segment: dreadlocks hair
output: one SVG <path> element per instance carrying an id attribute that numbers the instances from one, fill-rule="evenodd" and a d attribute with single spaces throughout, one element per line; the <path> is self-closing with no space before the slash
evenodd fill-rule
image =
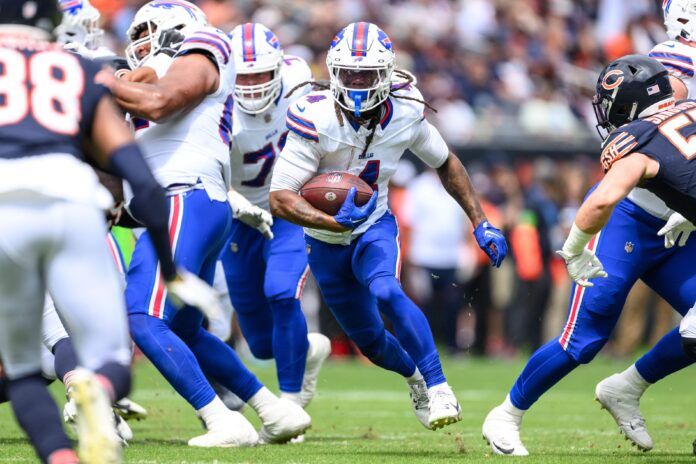
<path id="1" fill-rule="evenodd" d="M 418 102 L 437 114 L 437 109 L 423 99 L 397 94 L 396 92 L 407 88 L 416 82 L 415 76 L 407 70 L 395 69 L 392 73 L 404 81 L 391 86 L 389 96 L 398 99 Z M 375 111 L 367 121 L 367 128 L 370 131 L 366 139 L 366 143 L 361 155 L 364 156 L 372 143 L 380 117 L 380 112 Z M 330 90 L 330 84 L 325 81 L 317 81 L 311 80 L 300 83 L 286 93 L 285 98 L 290 98 L 295 91 L 307 85 L 311 85 L 314 90 Z M 340 107 L 340 105 L 334 100 L 335 113 L 341 127 L 344 125 L 344 115 L 359 124 L 364 124 L 366 121 L 357 119 L 349 112 Z"/>

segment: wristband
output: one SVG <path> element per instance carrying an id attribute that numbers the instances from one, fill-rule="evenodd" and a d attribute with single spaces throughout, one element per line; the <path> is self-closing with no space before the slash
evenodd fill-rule
<path id="1" fill-rule="evenodd" d="M 590 234 L 583 231 L 574 223 L 573 224 L 569 234 L 563 246 L 562 251 L 572 256 L 576 256 L 582 253 L 584 249 L 595 234 Z"/>

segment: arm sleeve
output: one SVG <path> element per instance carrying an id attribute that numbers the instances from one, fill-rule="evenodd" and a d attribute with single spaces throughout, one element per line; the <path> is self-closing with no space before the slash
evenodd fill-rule
<path id="1" fill-rule="evenodd" d="M 418 125 L 415 136 L 410 148 L 413 153 L 431 168 L 438 168 L 444 164 L 448 157 L 449 153 L 448 147 L 438 130 L 424 118 Z"/>
<path id="2" fill-rule="evenodd" d="M 291 131 L 288 135 L 287 141 L 274 167 L 273 172 L 270 191 L 285 190 L 290 190 L 298 193 L 302 186 L 316 174 L 319 166 L 320 156 L 315 143 L 306 141 L 295 133 Z"/>

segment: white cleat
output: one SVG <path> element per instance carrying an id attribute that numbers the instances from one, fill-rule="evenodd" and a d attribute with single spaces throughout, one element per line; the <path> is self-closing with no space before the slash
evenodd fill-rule
<path id="1" fill-rule="evenodd" d="M 113 417 L 114 418 L 116 431 L 123 445 L 127 446 L 129 441 L 133 440 L 133 434 L 132 430 L 124 418 L 120 416 L 114 412 Z"/>
<path id="2" fill-rule="evenodd" d="M 122 445 L 127 446 L 129 441 L 133 440 L 133 434 L 132 430 L 123 417 L 117 414 L 116 408 L 114 409 L 113 416 L 114 425 L 119 439 L 120 439 Z M 76 435 L 78 432 L 76 422 L 78 414 L 76 405 L 74 400 L 69 397 L 63 409 L 63 417 L 65 422 L 73 431 Z M 69 395 L 71 394 L 72 390 L 70 390 Z"/>
<path id="3" fill-rule="evenodd" d="M 121 462 L 121 444 L 114 425 L 114 414 L 107 394 L 103 386 L 92 372 L 82 369 L 77 369 L 72 379 L 70 393 L 70 398 L 75 404 L 77 413 L 74 417 L 77 427 L 79 446 L 79 456 L 80 462 L 88 464 L 116 464 Z"/>
<path id="4" fill-rule="evenodd" d="M 653 448 L 653 442 L 645 425 L 645 420 L 641 414 L 639 407 L 641 392 L 637 390 L 619 374 L 615 374 L 598 383 L 595 390 L 595 398 L 601 405 L 605 409 L 610 413 L 619 427 L 620 432 L 639 449 L 647 452 Z"/>
<path id="5" fill-rule="evenodd" d="M 248 447 L 253 446 L 257 443 L 259 438 L 257 433 L 252 424 L 241 414 L 235 411 L 227 411 L 224 418 L 221 418 L 210 424 L 207 433 L 193 438 L 188 441 L 188 445 L 192 447 L 214 448 L 215 447 Z"/>
<path id="6" fill-rule="evenodd" d="M 425 428 L 429 429 L 431 428 L 430 421 L 430 414 L 428 390 L 424 380 L 421 377 L 419 380 L 413 383 L 407 382 L 412 409 L 414 413 L 420 422 Z"/>
<path id="7" fill-rule="evenodd" d="M 316 388 L 319 372 L 324 362 L 331 355 L 331 344 L 329 339 L 325 336 L 318 333 L 309 333 L 307 337 L 309 342 L 309 347 L 307 355 L 304 377 L 300 394 L 302 407 L 306 407 L 312 400 L 316 393 Z"/>
<path id="8" fill-rule="evenodd" d="M 128 398 L 123 398 L 113 404 L 113 408 L 116 413 L 120 416 L 127 421 L 135 419 L 139 421 L 147 418 L 148 414 L 147 410 L 143 407 Z"/>
<path id="9" fill-rule="evenodd" d="M 291 401 L 281 397 L 270 413 L 261 418 L 263 425 L 259 433 L 259 444 L 275 444 L 286 443 L 299 436 L 304 434 L 311 426 L 311 417 L 306 413 L 302 407 Z"/>
<path id="10" fill-rule="evenodd" d="M 516 416 L 505 411 L 502 406 L 498 406 L 490 411 L 485 420 L 482 429 L 483 438 L 488 442 L 494 454 L 516 456 L 525 456 L 530 455 L 520 439 L 520 434 L 521 416 Z"/>
<path id="11" fill-rule="evenodd" d="M 428 389 L 429 405 L 430 414 L 428 420 L 430 430 L 436 430 L 457 422 L 461 420 L 461 409 L 454 394 L 449 386 L 444 383 Z"/>

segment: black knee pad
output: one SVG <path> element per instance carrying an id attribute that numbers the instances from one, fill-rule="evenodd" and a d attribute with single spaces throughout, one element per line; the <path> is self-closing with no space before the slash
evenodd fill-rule
<path id="1" fill-rule="evenodd" d="M 696 338 L 692 338 L 681 336 L 682 347 L 683 351 L 692 359 L 696 360 Z"/>

